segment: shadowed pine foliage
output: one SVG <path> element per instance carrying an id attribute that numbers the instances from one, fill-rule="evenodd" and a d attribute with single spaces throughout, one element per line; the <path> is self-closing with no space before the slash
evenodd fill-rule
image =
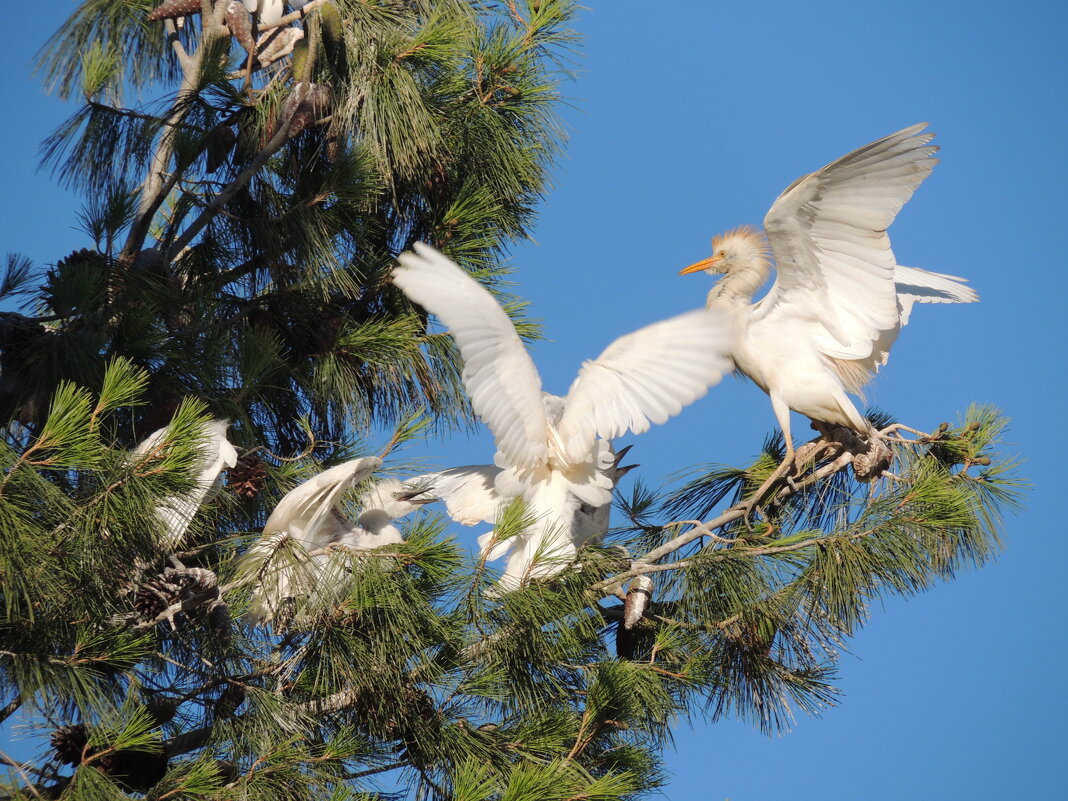
<path id="1" fill-rule="evenodd" d="M 97 388 L 108 358 L 121 355 L 150 372 L 147 402 L 134 421 L 143 433 L 165 424 L 181 395 L 200 397 L 217 416 L 237 421 L 250 439 L 284 452 L 302 448 L 305 434 L 294 421 L 306 416 L 318 438 L 337 440 L 346 429 L 393 423 L 413 407 L 425 407 L 439 426 L 470 420 L 450 339 L 425 336 L 425 321 L 386 279 L 396 254 L 416 240 L 434 242 L 498 292 L 504 272 L 498 261 L 507 243 L 525 236 L 564 138 L 553 113 L 573 36 L 566 26 L 574 10 L 570 0 L 518 4 L 449 0 L 316 0 L 278 26 L 263 29 L 254 59 L 227 25 L 229 2 L 207 3 L 208 13 L 150 22 L 148 0 L 85 0 L 39 54 L 38 67 L 48 86 L 82 104 L 42 145 L 42 163 L 87 198 L 79 220 L 87 245 L 73 254 L 58 254 L 25 304 L 29 319 L 3 326 L 6 359 L 0 416 L 38 427 L 52 392 L 62 379 Z M 3 289 L 15 290 L 28 265 L 11 263 Z M 522 305 L 511 308 L 522 323 Z"/>

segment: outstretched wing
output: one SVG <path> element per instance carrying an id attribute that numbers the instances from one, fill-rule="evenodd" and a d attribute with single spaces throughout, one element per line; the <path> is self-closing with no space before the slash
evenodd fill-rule
<path id="1" fill-rule="evenodd" d="M 862 359 L 850 361 L 832 361 L 832 367 L 837 371 L 848 391 L 859 392 L 879 368 L 887 362 L 890 349 L 898 337 L 900 330 L 908 323 L 914 303 L 970 303 L 978 300 L 978 294 L 965 283 L 965 279 L 896 264 L 894 276 L 899 310 L 899 320 L 897 325 L 882 332 L 873 344 L 870 355 Z"/>
<path id="2" fill-rule="evenodd" d="M 393 281 L 411 300 L 439 318 L 449 329 L 464 360 L 463 381 L 473 409 L 492 432 L 498 449 L 509 465 L 522 468 L 537 467 L 547 459 L 547 423 L 541 396 L 541 382 L 535 367 L 509 318 L 490 293 L 452 261 L 428 245 L 415 243 L 415 253 L 404 253 L 399 256 L 400 266 L 393 271 Z"/>
<path id="3" fill-rule="evenodd" d="M 263 534 L 242 557 L 239 572 L 248 581 L 256 581 L 246 619 L 253 624 L 261 624 L 273 620 L 287 599 L 312 593 L 322 578 L 322 559 L 307 557 L 308 553 L 329 545 L 344 533 L 331 513 L 348 489 L 371 474 L 382 465 L 379 457 L 365 457 L 348 461 L 329 469 L 306 481 L 285 495 L 275 508 L 264 527 Z"/>
<path id="4" fill-rule="evenodd" d="M 464 525 L 475 525 L 481 522 L 494 523 L 502 499 L 495 488 L 495 481 L 502 469 L 494 465 L 471 465 L 458 467 L 414 477 L 405 481 L 405 488 L 411 490 L 426 488 L 416 499 L 431 497 L 445 502 L 448 513 L 453 520 Z"/>
<path id="5" fill-rule="evenodd" d="M 734 367 L 729 355 L 732 342 L 729 325 L 722 315 L 715 311 L 696 310 L 645 327 L 617 339 L 596 359 L 584 363 L 565 400 L 565 411 L 556 428 L 570 461 L 585 460 L 597 436 L 611 440 L 627 431 L 642 433 L 653 423 L 660 424 L 703 395 Z"/>
<path id="6" fill-rule="evenodd" d="M 929 144 L 934 134 L 924 133 L 925 123 L 902 130 L 854 151 L 789 186 L 774 203 L 763 222 L 776 263 L 777 279 L 770 293 L 755 307 L 751 325 L 763 320 L 780 322 L 787 318 L 811 321 L 814 345 L 827 356 L 842 360 L 869 359 L 874 345 L 886 331 L 897 328 L 900 320 L 895 282 L 895 260 L 886 231 L 897 214 L 938 161 L 932 156 L 939 148 Z"/>
<path id="7" fill-rule="evenodd" d="M 276 506 L 264 527 L 264 538 L 284 532 L 301 543 L 308 551 L 323 547 L 329 543 L 319 541 L 318 533 L 334 507 L 338 506 L 345 492 L 355 484 L 370 475 L 381 466 L 381 458 L 371 456 L 348 461 L 328 469 L 301 484 L 285 496 Z"/>

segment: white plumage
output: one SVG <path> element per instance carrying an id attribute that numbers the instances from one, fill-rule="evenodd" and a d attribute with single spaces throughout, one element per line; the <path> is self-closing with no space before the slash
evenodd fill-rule
<path id="1" fill-rule="evenodd" d="M 338 562 L 338 571 L 330 572 L 331 555 L 324 550 L 331 546 L 359 549 L 371 549 L 404 541 L 400 531 L 392 522 L 410 513 L 425 501 L 413 501 L 395 497 L 404 487 L 395 479 L 386 479 L 374 485 L 358 499 L 359 513 L 354 523 L 343 512 L 344 496 L 352 487 L 371 475 L 382 463 L 379 457 L 364 457 L 337 465 L 304 482 L 283 497 L 271 514 L 260 537 L 243 556 L 240 572 L 255 583 L 248 619 L 253 625 L 276 620 L 288 599 L 316 594 L 321 597 L 338 589 L 346 565 Z"/>
<path id="2" fill-rule="evenodd" d="M 241 0 L 250 14 L 258 15 L 257 24 L 261 26 L 274 24 L 280 20 L 284 13 L 284 7 L 285 3 L 281 0 Z"/>
<path id="3" fill-rule="evenodd" d="M 933 136 L 922 124 L 909 127 L 854 151 L 790 185 L 773 204 L 764 221 L 767 240 L 753 228 L 743 227 L 713 239 L 713 256 L 680 271 L 725 274 L 708 295 L 707 307 L 722 311 L 731 321 L 731 337 L 710 342 L 710 347 L 732 358 L 736 368 L 768 393 L 792 458 L 789 411 L 795 410 L 817 422 L 845 426 L 867 435 L 871 427 L 846 394 L 859 392 L 882 364 L 915 302 L 963 303 L 979 298 L 960 278 L 897 265 L 886 230 L 914 191 L 933 169 L 937 147 L 929 144 Z M 769 275 L 768 245 L 775 259 L 776 281 L 766 296 L 754 305 L 749 301 Z"/>
<path id="4" fill-rule="evenodd" d="M 224 467 L 234 467 L 239 459 L 234 446 L 225 438 L 229 422 L 225 420 L 214 420 L 205 423 L 202 429 L 203 440 L 196 465 L 197 478 L 195 487 L 185 494 L 166 498 L 157 506 L 156 511 L 161 527 L 159 542 L 163 549 L 172 550 L 179 546 L 194 515 L 215 488 Z M 167 429 L 161 427 L 136 446 L 133 452 L 140 456 L 148 454 L 163 442 Z"/>
<path id="5" fill-rule="evenodd" d="M 617 339 L 595 360 L 585 362 L 565 398 L 542 392 L 539 374 L 508 317 L 489 292 L 446 257 L 427 245 L 416 244 L 414 253 L 402 254 L 392 280 L 415 302 L 437 316 L 453 336 L 464 360 L 463 381 L 475 412 L 493 433 L 497 449 L 494 461 L 498 471 L 483 465 L 465 478 L 453 476 L 466 490 L 478 511 L 460 512 L 462 517 L 487 519 L 483 512 L 511 498 L 522 495 L 536 520 L 527 531 L 488 554 L 495 557 L 507 549 L 510 555 L 501 586 L 510 590 L 532 577 L 553 575 L 569 561 L 585 535 L 575 528 L 582 503 L 597 509 L 610 504 L 615 459 L 607 440 L 629 431 L 640 433 L 664 421 L 701 396 L 731 367 L 728 358 L 706 347 L 709 340 L 725 338 L 728 329 L 720 315 L 700 310 L 659 322 Z M 487 489 L 491 478 L 496 499 Z"/>

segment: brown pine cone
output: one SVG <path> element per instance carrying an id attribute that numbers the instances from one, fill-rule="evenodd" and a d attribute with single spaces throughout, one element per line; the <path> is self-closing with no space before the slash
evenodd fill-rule
<path id="1" fill-rule="evenodd" d="M 81 763 L 83 753 L 88 740 L 85 724 L 64 725 L 53 732 L 50 738 L 50 744 L 56 752 L 56 757 L 62 764 L 77 765 Z"/>
<path id="2" fill-rule="evenodd" d="M 148 21 L 154 21 L 166 19 L 173 19 L 198 13 L 202 10 L 200 0 L 165 0 L 165 2 L 155 9 L 148 17 Z"/>
<path id="3" fill-rule="evenodd" d="M 181 600 L 186 583 L 181 576 L 175 575 L 173 569 L 168 568 L 164 573 L 144 583 L 138 588 L 134 602 L 134 608 L 144 621 L 151 620 L 155 618 L 166 609 Z"/>
<path id="4" fill-rule="evenodd" d="M 251 455 L 246 455 L 241 457 L 235 466 L 229 470 L 227 485 L 238 496 L 246 498 L 254 498 L 264 489 L 267 479 L 267 472 L 266 467 L 261 460 Z"/>
<path id="5" fill-rule="evenodd" d="M 228 8 L 225 18 L 225 23 L 231 34 L 246 51 L 253 51 L 255 47 L 255 42 L 252 37 L 252 18 L 242 2 L 238 0 L 232 0 Z"/>

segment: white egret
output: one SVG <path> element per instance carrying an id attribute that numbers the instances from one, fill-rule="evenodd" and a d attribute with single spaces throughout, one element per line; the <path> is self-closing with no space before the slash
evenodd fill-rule
<path id="1" fill-rule="evenodd" d="M 702 309 L 654 324 L 617 339 L 595 360 L 585 362 L 565 398 L 543 393 L 538 372 L 508 317 L 490 293 L 452 261 L 427 245 L 416 243 L 414 253 L 402 253 L 392 279 L 410 299 L 436 316 L 450 331 L 464 360 L 463 381 L 473 409 L 494 435 L 497 451 L 494 462 L 501 469 L 492 477 L 494 490 L 502 500 L 522 496 L 536 522 L 507 546 L 513 552 L 501 582 L 504 589 L 512 589 L 533 577 L 553 575 L 561 570 L 585 535 L 576 529 L 576 513 L 583 503 L 596 509 L 610 503 L 615 459 L 608 441 L 628 431 L 641 434 L 653 423 L 662 423 L 701 396 L 730 369 L 729 358 L 707 347 L 707 341 L 725 338 L 729 330 L 721 316 Z M 478 479 L 488 484 L 488 474 Z"/>
<path id="2" fill-rule="evenodd" d="M 256 583 L 248 616 L 250 623 L 259 624 L 277 619 L 287 599 L 336 590 L 339 577 L 323 573 L 330 565 L 329 546 L 357 549 L 370 549 L 403 542 L 402 534 L 392 521 L 405 516 L 429 500 L 413 500 L 396 479 L 386 479 L 375 484 L 358 498 L 359 514 L 354 522 L 345 516 L 343 509 L 344 496 L 352 487 L 372 474 L 383 463 L 379 457 L 364 457 L 348 461 L 326 470 L 287 493 L 273 510 L 260 537 L 243 556 L 240 571 Z"/>
<path id="3" fill-rule="evenodd" d="M 256 15 L 257 19 L 257 24 L 261 26 L 272 25 L 280 20 L 284 13 L 284 7 L 285 3 L 281 0 L 241 0 L 250 14 Z"/>
<path id="4" fill-rule="evenodd" d="M 510 499 L 501 495 L 496 488 L 496 480 L 504 469 L 495 465 L 470 465 L 414 477 L 405 481 L 405 489 L 423 499 L 443 501 L 450 517 L 456 522 L 469 526 L 485 523 L 494 523 Z M 538 548 L 544 545 L 544 532 L 530 531 L 499 541 L 492 530 L 478 537 L 478 544 L 487 562 L 509 556 L 499 582 L 506 588 L 519 586 L 527 576 L 545 575 L 552 560 L 546 560 L 537 573 L 530 573 L 532 563 L 538 556 Z M 611 493 L 619 479 L 637 465 L 619 467 L 619 463 L 632 446 L 628 446 L 617 452 L 612 452 L 611 462 L 600 470 L 609 482 L 607 498 L 597 506 L 582 501 L 574 505 L 566 528 L 572 546 L 576 547 L 601 540 L 609 528 Z M 572 549 L 564 547 L 569 557 Z"/>
<path id="5" fill-rule="evenodd" d="M 964 303 L 979 299 L 961 278 L 898 265 L 885 230 L 937 162 L 924 123 L 904 129 L 858 149 L 790 185 L 774 203 L 764 219 L 765 236 L 747 225 L 712 239 L 713 255 L 682 270 L 681 274 L 699 272 L 724 275 L 707 295 L 708 308 L 721 311 L 731 322 L 731 338 L 709 341 L 709 347 L 730 357 L 737 371 L 748 377 L 770 396 L 772 408 L 786 440 L 788 466 L 794 457 L 789 415 L 791 409 L 809 417 L 818 427 L 843 426 L 861 433 L 874 443 L 872 428 L 846 394 L 858 393 L 885 361 L 915 302 Z M 777 272 L 775 284 L 761 301 L 751 304 L 752 295 L 765 283 L 770 271 L 769 245 Z"/>
<path id="6" fill-rule="evenodd" d="M 156 511 L 163 530 L 158 540 L 162 548 L 173 550 L 180 544 L 192 519 L 211 491 L 216 488 L 224 467 L 234 467 L 239 457 L 234 447 L 225 437 L 229 424 L 228 420 L 214 420 L 205 423 L 202 429 L 204 439 L 199 449 L 199 455 L 196 466 L 197 477 L 195 487 L 182 495 L 166 497 L 157 507 Z M 146 455 L 162 443 L 167 429 L 161 427 L 136 446 L 133 452 L 138 455 Z"/>

